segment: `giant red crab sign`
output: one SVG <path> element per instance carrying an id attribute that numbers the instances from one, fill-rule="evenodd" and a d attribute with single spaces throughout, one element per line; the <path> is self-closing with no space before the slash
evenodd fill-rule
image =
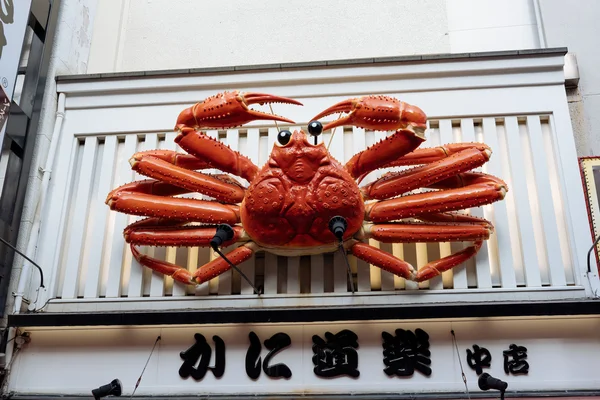
<path id="1" fill-rule="evenodd" d="M 249 105 L 275 102 L 302 105 L 293 99 L 258 93 L 225 92 L 206 99 L 183 111 L 178 117 L 175 129 L 179 133 L 175 140 L 188 154 L 164 150 L 154 150 L 135 153 L 130 160 L 133 170 L 150 178 L 123 185 L 109 193 L 106 201 L 110 208 L 124 213 L 149 217 L 125 227 L 124 236 L 135 258 L 143 265 L 187 284 L 200 284 L 221 274 L 251 257 L 258 250 L 286 256 L 309 255 L 336 251 L 340 247 L 354 256 L 403 278 L 420 282 L 434 277 L 474 256 L 493 230 L 491 222 L 454 211 L 488 204 L 503 199 L 508 187 L 501 179 L 484 173 L 469 172 L 490 160 L 491 149 L 483 143 L 461 143 L 432 148 L 418 148 L 425 141 L 426 115 L 419 108 L 386 96 L 365 96 L 340 102 L 315 116 L 309 127 L 312 134 L 344 125 L 352 125 L 372 130 L 395 131 L 387 138 L 355 155 L 344 165 L 330 155 L 324 143 L 311 144 L 305 131 L 280 131 L 267 163 L 261 169 L 248 158 L 199 130 L 210 128 L 231 128 L 259 119 L 294 123 L 286 118 L 250 109 Z M 370 238 L 387 243 L 469 241 L 474 243 L 461 251 L 431 262 L 417 270 L 407 262 L 364 242 Z M 193 272 L 179 266 L 141 254 L 136 245 L 165 246 L 228 246 L 236 243 L 241 244 L 222 258 L 214 259 Z M 398 166 L 416 166 L 399 172 L 390 173 L 367 185 L 359 187 L 361 179 L 374 170 Z M 249 183 L 247 189 L 227 174 L 210 175 L 200 171 L 213 168 L 242 178 Z M 214 199 L 204 200 L 176 197 L 188 192 L 198 192 Z M 342 117 L 322 126 L 317 120 L 335 113 L 347 113 Z M 433 189 L 422 193 L 409 193 L 420 188 Z"/>

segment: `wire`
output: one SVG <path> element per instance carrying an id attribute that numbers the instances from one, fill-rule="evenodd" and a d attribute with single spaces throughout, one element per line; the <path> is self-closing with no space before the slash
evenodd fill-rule
<path id="1" fill-rule="evenodd" d="M 212 246 L 213 250 L 221 257 L 235 270 L 241 275 L 254 290 L 256 294 L 260 295 L 261 293 L 260 292 L 249 279 L 238 267 L 234 264 L 219 250 L 218 246 Z"/>
<path id="2" fill-rule="evenodd" d="M 587 255 L 587 272 L 590 273 L 591 273 L 591 267 L 590 260 L 590 256 L 593 250 L 600 240 L 600 236 L 599 236 L 590 248 Z"/>
<path id="3" fill-rule="evenodd" d="M 0 236 L 0 241 L 1 241 L 6 245 L 12 249 L 28 261 L 38 269 L 40 274 L 40 287 L 42 288 L 46 287 L 44 285 L 44 281 L 43 272 L 40 266 L 24 254 L 21 252 L 15 247 L 1 237 Z"/>
<path id="4" fill-rule="evenodd" d="M 460 353 L 458 348 L 455 334 L 454 330 L 451 330 L 451 334 L 453 338 L 453 342 L 455 347 L 459 364 L 461 371 L 462 379 L 464 383 L 467 396 L 469 400 L 471 399 L 470 394 L 468 388 L 466 375 L 465 375 L 460 356 Z"/>
<path id="5" fill-rule="evenodd" d="M 349 264 L 346 252 L 344 250 L 342 241 L 340 241 L 339 244 L 339 249 L 342 254 L 343 254 L 346 265 L 347 266 L 348 278 L 350 282 L 351 290 L 354 295 L 355 291 L 355 290 L 353 278 L 351 268 Z"/>
<path id="6" fill-rule="evenodd" d="M 142 377 L 144 373 L 152 355 L 157 344 L 161 339 L 161 336 L 159 335 L 156 340 L 150 354 L 138 379 L 135 386 L 130 398 L 131 399 L 135 393 L 138 387 L 141 382 Z"/>

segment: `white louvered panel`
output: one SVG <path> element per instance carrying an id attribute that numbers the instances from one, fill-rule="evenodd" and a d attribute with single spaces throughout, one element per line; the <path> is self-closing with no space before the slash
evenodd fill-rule
<path id="1" fill-rule="evenodd" d="M 474 286 L 478 288 L 492 288 L 490 265 L 489 262 L 489 256 L 487 247 L 484 243 L 474 258 L 468 261 L 474 268 L 468 268 L 469 287 L 473 287 Z M 462 142 L 478 142 L 475 132 L 475 127 L 473 119 L 461 119 Z M 476 217 L 485 218 L 483 207 L 475 207 L 470 209 L 470 214 Z M 476 168 L 475 172 L 481 172 L 481 168 Z"/>
<path id="2" fill-rule="evenodd" d="M 507 207 L 508 200 L 505 197 L 504 201 L 497 202 L 489 206 L 490 214 L 490 220 L 494 226 L 494 231 L 487 242 L 488 246 L 488 252 L 491 256 L 492 262 L 496 262 L 499 267 L 501 286 L 507 288 L 512 288 L 516 287 L 516 279 L 514 258 L 512 252 L 500 251 L 499 249 L 513 248 L 512 237 L 511 232 L 512 228 L 509 221 Z M 509 186 L 509 191 L 511 191 L 510 182 L 510 171 L 506 151 L 506 147 L 504 141 L 499 139 L 499 133 L 497 130 L 495 118 L 483 118 L 483 138 L 485 143 L 490 146 L 493 152 L 491 158 L 484 166 L 484 171 L 492 175 L 502 178 Z"/>
<path id="3" fill-rule="evenodd" d="M 541 150 L 545 147 L 543 138 L 542 129 L 539 116 L 528 116 L 527 121 L 528 134 L 530 145 L 530 155 L 533 161 L 533 168 L 535 172 L 535 182 L 537 190 L 538 201 L 537 202 L 542 221 L 541 221 L 544 237 L 543 245 L 541 248 L 547 252 L 547 261 L 549 277 L 549 284 L 556 286 L 562 286 L 566 285 L 565 272 L 562 261 L 560 239 L 559 239 L 557 215 L 555 209 L 551 186 L 551 178 L 546 166 L 548 165 L 547 157 L 553 158 L 553 152 L 546 153 Z"/>
<path id="4" fill-rule="evenodd" d="M 528 184 L 525 172 L 526 168 L 521 143 L 521 137 L 518 122 L 516 117 L 508 117 L 505 119 L 506 137 L 506 142 L 508 147 L 511 170 L 511 176 L 513 184 L 513 191 L 508 193 L 507 197 L 511 195 L 514 196 L 516 208 L 515 212 L 519 228 L 519 236 L 521 240 L 521 248 L 523 256 L 523 262 L 525 278 L 525 282 L 528 287 L 537 287 L 541 286 L 541 280 L 537 254 L 536 250 L 537 246 L 532 222 L 531 201 L 528 191 Z"/>
<path id="5" fill-rule="evenodd" d="M 81 273 L 86 274 L 80 269 L 85 268 L 85 264 L 81 263 L 83 246 L 88 219 L 88 211 L 90 204 L 90 198 L 92 187 L 93 176 L 96 159 L 96 153 L 98 145 L 98 141 L 96 137 L 87 137 L 85 141 L 79 173 L 77 178 L 74 190 L 75 194 L 67 243 L 66 250 L 64 277 L 61 298 L 75 298 L 78 294 L 78 279 Z"/>
<path id="6" fill-rule="evenodd" d="M 87 245 L 82 247 L 86 262 L 64 265 L 77 265 L 76 275 L 65 269 L 61 275 L 65 277 L 60 288 L 61 294 L 72 290 L 72 296 L 82 295 L 89 298 L 98 296 L 115 297 L 121 295 L 132 297 L 144 295 L 154 297 L 217 294 L 221 296 L 252 293 L 252 289 L 236 272 L 224 274 L 196 288 L 183 285 L 141 266 L 132 259 L 129 247 L 124 244 L 122 232 L 125 225 L 140 218 L 109 211 L 104 202 L 105 194 L 124 183 L 145 177 L 132 173 L 127 161 L 140 145 L 139 150 L 159 148 L 180 150 L 173 141 L 176 133 L 168 133 L 163 137 L 153 133 L 140 138 L 136 135 L 127 135 L 124 140 L 110 135 L 101 146 L 102 152 L 94 150 L 94 157 L 88 157 L 91 147 L 80 156 L 73 193 L 73 205 L 81 204 L 75 194 L 93 193 L 92 202 L 84 201 L 91 211 L 87 227 L 75 236 L 71 232 L 77 224 L 69 220 L 67 234 L 71 244 L 78 237 Z M 493 223 L 497 230 L 473 261 L 473 270 L 469 272 L 464 263 L 425 284 L 410 282 L 350 256 L 348 261 L 356 277 L 357 292 L 407 290 L 443 290 L 468 287 L 487 288 L 500 285 L 507 288 L 516 286 L 514 263 L 521 256 L 499 251 L 500 243 L 508 243 L 513 250 L 516 244 L 522 252 L 522 236 L 509 234 L 515 228 L 521 235 L 524 228 L 536 242 L 532 224 L 535 217 L 532 212 L 521 221 L 522 211 L 513 198 L 512 207 L 509 200 L 470 210 L 471 214 L 485 217 Z M 454 125 L 451 119 L 434 120 L 428 132 L 427 148 L 459 141 L 483 141 L 495 150 L 492 159 L 480 169 L 505 179 L 520 205 L 525 197 L 530 202 L 531 192 L 523 182 L 530 182 L 525 173 L 514 182 L 514 171 L 534 168 L 537 180 L 549 182 L 540 190 L 553 199 L 560 198 L 560 187 L 556 186 L 552 169 L 537 176 L 541 165 L 552 164 L 551 154 L 539 159 L 519 142 L 525 133 L 533 148 L 545 141 L 539 117 L 533 116 L 520 126 L 516 117 L 506 118 L 514 127 L 505 131 L 502 119 L 497 131 L 495 118 L 484 118 L 481 124 L 467 118 Z M 300 257 L 285 258 L 268 253 L 255 256 L 239 266 L 254 283 L 262 283 L 266 294 L 286 293 L 293 294 L 302 293 L 303 283 L 306 279 L 306 291 L 315 294 L 330 292 L 346 293 L 348 289 L 348 275 L 346 262 L 340 252 L 326 256 L 320 255 L 306 257 L 305 264 Z M 258 127 L 246 131 L 232 129 L 225 132 L 210 131 L 209 134 L 250 158 L 260 167 L 265 163 L 275 142 L 278 129 L 272 127 L 264 130 L 264 135 Z M 369 244 L 396 255 L 418 268 L 461 249 L 461 243 L 424 243 L 384 244 L 370 239 Z M 367 132 L 357 127 L 344 133 L 339 127 L 330 147 L 332 155 L 343 163 L 356 153 L 384 137 L 385 133 Z M 216 256 L 209 248 L 181 248 L 141 247 L 144 253 L 194 271 Z M 555 208 L 560 211 L 562 206 L 554 201 L 548 205 L 549 209 L 540 211 L 546 240 L 548 233 L 554 232 L 554 252 L 552 259 L 562 263 L 565 257 L 559 251 L 565 245 L 558 232 L 560 220 L 547 210 Z M 523 261 L 521 265 L 522 270 L 540 277 L 540 266 Z M 380 170 L 370 174 L 360 186 L 377 179 L 388 171 Z M 548 269 L 550 276 L 565 276 L 564 269 L 555 267 L 555 271 Z M 65 256 L 75 260 L 76 255 L 64 245 Z M 102 226 L 96 227 L 104 213 L 106 236 Z M 327 133 L 318 139 L 327 144 L 330 138 Z M 556 222 L 546 231 L 547 220 Z M 200 194 L 189 194 L 184 197 L 201 198 Z M 90 144 L 98 139 L 89 136 L 86 141 Z M 555 286 L 567 284 L 559 281 L 549 282 Z M 78 174 L 86 174 L 90 179 L 82 179 Z M 236 247 L 223 248 L 224 254 Z M 444 284 L 449 275 L 452 280 L 450 284 Z M 520 145 L 515 155 L 515 143 Z M 296 125 L 285 129 L 295 130 Z"/>
<path id="7" fill-rule="evenodd" d="M 102 157 L 100 161 L 100 168 L 96 167 L 96 171 L 100 174 L 95 190 L 90 208 L 90 220 L 88 226 L 90 233 L 90 239 L 88 242 L 89 250 L 89 254 L 87 262 L 87 271 L 86 278 L 84 282 L 84 297 L 89 298 L 99 297 L 100 283 L 104 281 L 105 272 L 107 272 L 109 264 L 103 256 L 105 254 L 107 245 L 104 241 L 106 236 L 107 220 L 109 209 L 104 202 L 107 195 L 112 189 L 113 176 L 115 172 L 114 168 L 102 168 L 102 166 L 113 166 L 117 149 L 117 140 L 116 136 L 110 136 L 105 139 L 103 146 Z"/>

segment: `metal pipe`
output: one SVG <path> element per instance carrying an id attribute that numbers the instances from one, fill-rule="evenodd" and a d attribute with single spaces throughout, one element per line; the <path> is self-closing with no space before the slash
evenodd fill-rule
<path id="1" fill-rule="evenodd" d="M 52 169 L 55 159 L 62 128 L 65 113 L 65 101 L 66 97 L 64 93 L 59 93 L 58 102 L 53 132 L 50 146 L 46 160 L 45 165 L 42 169 L 42 180 L 38 197 L 36 204 L 35 214 L 26 252 L 28 258 L 35 259 L 42 217 L 45 205 L 47 191 L 51 176 Z M 21 309 L 25 290 L 30 281 L 30 277 L 32 264 L 24 258 L 19 278 L 17 289 L 14 296 L 14 303 L 12 309 L 12 314 L 19 314 Z M 16 330 L 16 328 L 10 327 L 8 335 L 8 341 L 6 349 L 6 366 L 10 366 L 13 355 Z"/>

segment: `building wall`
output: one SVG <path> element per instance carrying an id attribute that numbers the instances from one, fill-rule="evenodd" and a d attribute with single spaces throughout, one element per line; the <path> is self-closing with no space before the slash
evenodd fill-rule
<path id="1" fill-rule="evenodd" d="M 449 52 L 445 0 L 427 0 L 416 2 L 409 0 L 390 1 L 384 0 L 347 0 L 319 1 L 291 0 L 284 2 L 277 0 L 257 0 L 250 2 L 239 0 L 224 2 L 177 0 L 123 0 L 119 1 L 100 1 L 90 61 L 90 72 L 147 70 L 311 61 L 326 59 L 337 59 Z"/>
<path id="2" fill-rule="evenodd" d="M 573 7 L 571 2 L 564 0 L 545 0 L 540 2 L 545 39 L 548 47 L 567 46 L 571 52 L 576 55 L 579 68 L 580 80 L 578 88 L 570 92 L 570 105 L 579 156 L 600 155 L 600 125 L 600 76 L 597 72 L 600 61 L 600 54 L 598 50 L 598 39 L 600 35 L 600 27 L 598 23 L 598 15 L 600 15 L 600 2 L 593 0 L 581 0 L 577 2 L 577 7 Z"/>
<path id="3" fill-rule="evenodd" d="M 88 73 L 260 64 L 419 54 L 537 48 L 539 44 L 535 14 L 531 0 L 428 0 L 416 2 L 409 0 L 349 0 L 319 1 L 293 0 L 283 3 L 277 0 L 258 0 L 250 3 L 238 0 L 223 3 L 183 0 L 100 0 L 98 5 Z"/>

